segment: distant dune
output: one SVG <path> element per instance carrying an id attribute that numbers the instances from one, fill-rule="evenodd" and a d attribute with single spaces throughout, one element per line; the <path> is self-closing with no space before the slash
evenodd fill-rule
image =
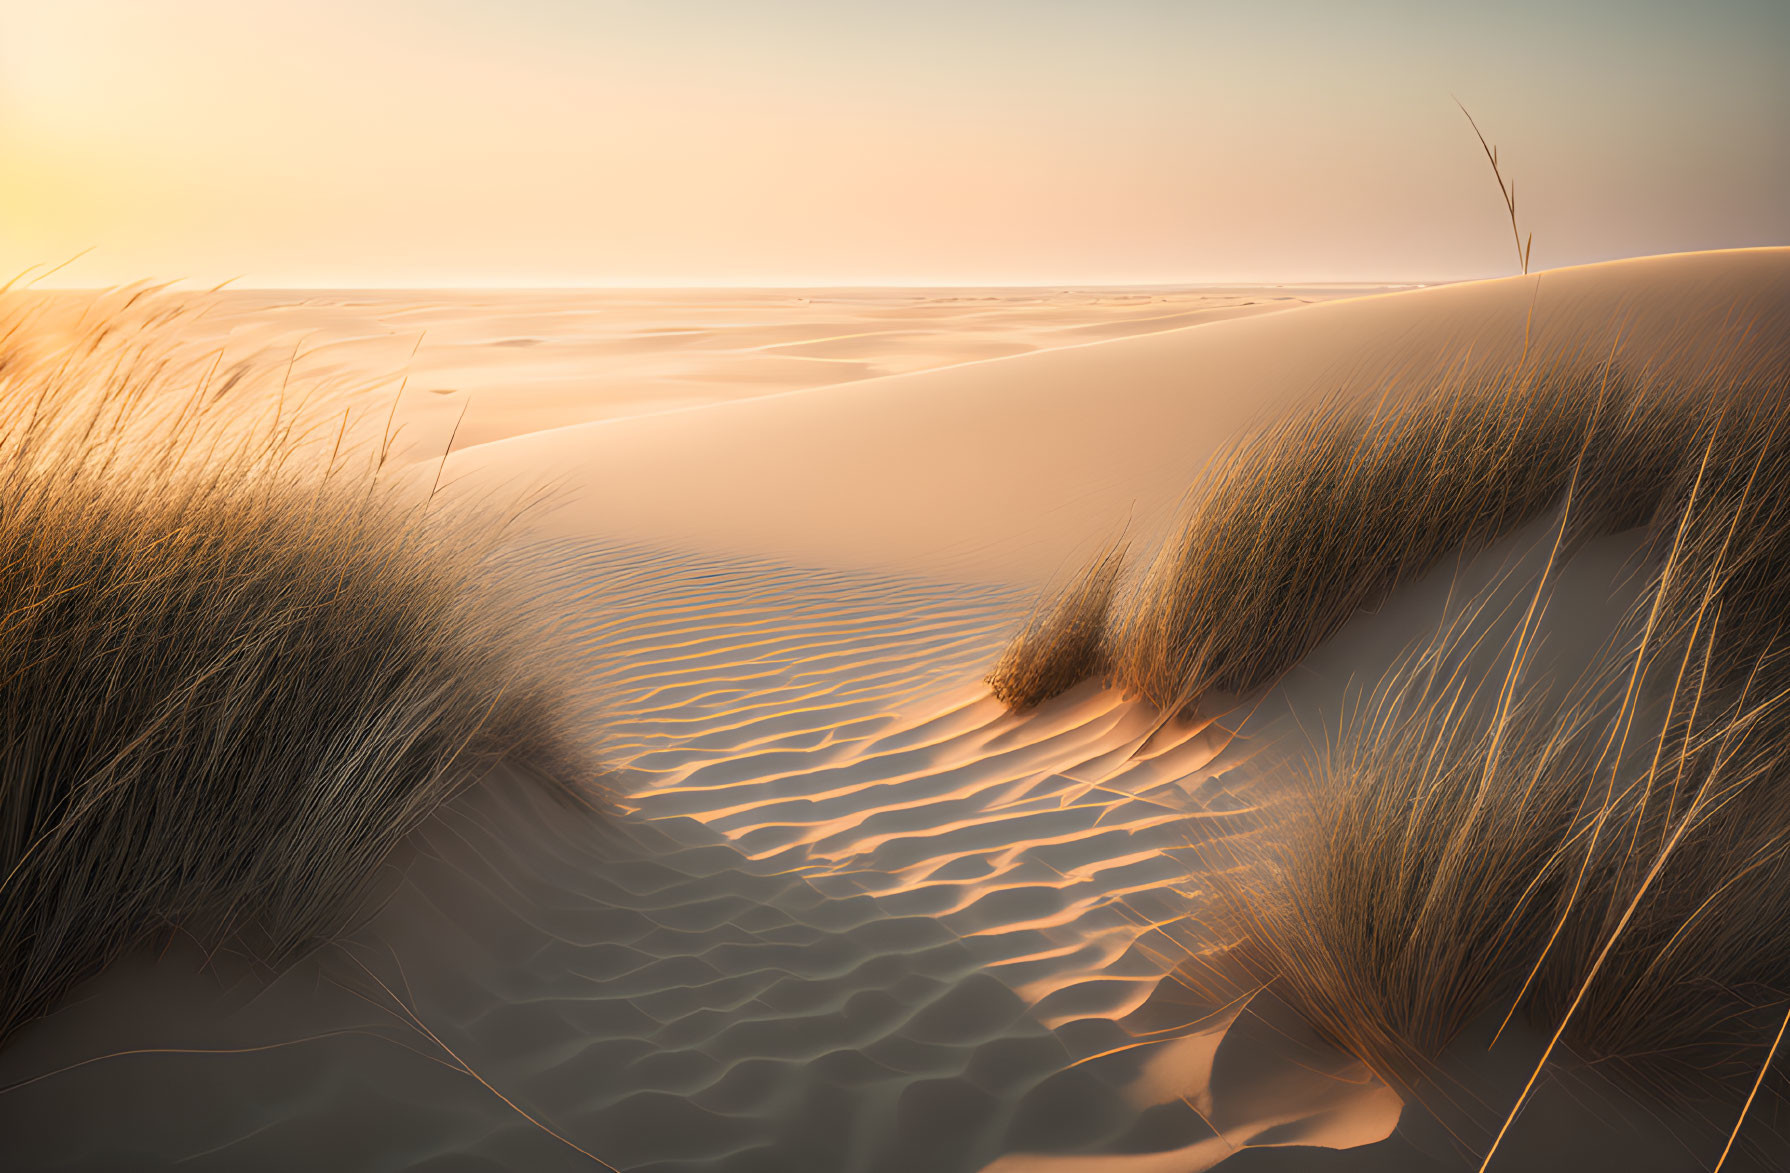
<path id="1" fill-rule="evenodd" d="M 480 446 L 449 462 L 449 475 L 484 467 L 511 479 L 539 467 L 570 470 L 562 533 L 599 529 L 640 539 L 686 541 L 831 565 L 899 567 L 986 581 L 1032 581 L 1059 569 L 1077 549 L 1110 537 L 1129 515 L 1138 533 L 1159 522 L 1210 457 L 1243 428 L 1307 394 L 1349 386 L 1370 394 L 1389 373 L 1413 380 L 1463 362 L 1493 365 L 1522 353 L 1526 331 L 1536 354 L 1696 365 L 1774 344 L 1790 324 L 1790 249 L 1775 248 L 1654 257 L 1306 306 L 1286 312 L 730 404 L 680 415 L 596 423 Z"/>
<path id="2" fill-rule="evenodd" d="M 354 405 L 383 422 L 391 396 L 402 386 L 400 453 L 421 459 L 463 447 L 579 423 L 696 407 L 1124 337 L 1284 309 L 1374 289 L 1335 285 L 1140 289 L 1012 288 L 557 290 L 239 290 L 167 296 L 184 310 L 178 336 L 198 353 L 223 349 L 231 359 L 287 367 L 320 411 Z M 29 295 L 76 313 L 92 299 L 87 293 Z"/>

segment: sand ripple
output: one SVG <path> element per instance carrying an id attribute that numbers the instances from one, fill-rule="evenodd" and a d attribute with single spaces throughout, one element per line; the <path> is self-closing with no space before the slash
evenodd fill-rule
<path id="1" fill-rule="evenodd" d="M 265 989 L 232 966 L 180 951 L 118 967 L 0 1058 L 0 1083 L 12 1084 L 100 1054 L 112 1056 L 0 1094 L 0 1125 L 28 1168 L 598 1168 L 638 1170 L 974 1170 L 1016 1153 L 1162 1152 L 1205 1166 L 1262 1128 L 1214 1136 L 1211 1103 L 1137 1092 L 1164 1051 L 1134 1044 L 1212 1037 L 1209 1007 L 1161 982 L 1189 936 L 1188 847 L 1247 828 L 1251 813 L 1214 774 L 1244 752 L 1219 725 L 1166 728 L 1109 694 L 1087 691 L 1025 719 L 1005 713 L 977 680 L 1021 606 L 1010 590 L 667 556 L 637 549 L 566 546 L 535 550 L 547 588 L 563 593 L 611 732 L 629 816 L 605 828 L 503 779 L 460 802 L 426 830 L 389 904 L 358 933 Z"/>

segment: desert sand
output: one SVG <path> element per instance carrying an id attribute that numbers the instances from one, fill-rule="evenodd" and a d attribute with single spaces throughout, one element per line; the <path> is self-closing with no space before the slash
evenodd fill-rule
<path id="1" fill-rule="evenodd" d="M 322 416 L 355 406 L 383 425 L 390 399 L 400 388 L 401 452 L 421 460 L 445 451 L 579 423 L 679 410 L 1169 330 L 1358 294 L 1368 286 L 1138 289 L 920 288 L 874 289 L 236 291 L 184 295 L 192 312 L 180 332 L 195 353 L 292 367 L 292 387 L 302 388 Z M 48 294 L 46 298 L 81 305 L 85 296 Z"/>
<path id="2" fill-rule="evenodd" d="M 1200 467 L 1265 415 L 1320 391 L 1372 394 L 1391 373 L 1435 376 L 1532 352 L 1650 364 L 1731 362 L 1779 345 L 1790 324 L 1790 248 L 1654 257 L 1418 291 L 1157 292 L 1110 300 L 989 291 L 986 302 L 860 295 L 629 303 L 615 315 L 554 293 L 441 306 L 239 294 L 194 337 L 273 351 L 314 330 L 336 388 L 369 394 L 393 347 L 419 355 L 403 410 L 416 474 L 482 498 L 555 485 L 551 506 L 515 537 L 514 561 L 566 617 L 622 813 L 598 822 L 499 776 L 433 820 L 389 871 L 385 902 L 353 933 L 266 986 L 226 958 L 175 948 L 115 965 L 0 1053 L 0 1128 L 20 1167 L 273 1169 L 994 1170 L 1005 1173 L 1190 1173 L 1199 1170 L 1460 1168 L 1445 1121 L 1410 1106 L 1263 997 L 1216 1001 L 1190 974 L 1226 949 L 1200 922 L 1214 858 L 1262 829 L 1288 759 L 1334 722 L 1350 696 L 1474 594 L 1521 599 L 1548 554 L 1545 522 L 1431 575 L 1355 621 L 1247 710 L 1176 722 L 1091 683 L 1027 715 L 1006 713 L 980 680 L 1038 587 L 1115 533 L 1159 530 Z M 1499 1154 L 1503 1168 L 1698 1168 L 1671 1126 L 1593 1076 L 1551 1078 Z M 1566 676 L 1608 633 L 1635 590 L 1636 542 L 1623 535 L 1592 542 L 1563 569 L 1542 635 L 1550 670 Z M 1461 1057 L 1463 1085 L 1504 1087 L 1512 1075 Z M 1739 1152 L 1727 1168 L 1769 1168 L 1779 1149 Z"/>

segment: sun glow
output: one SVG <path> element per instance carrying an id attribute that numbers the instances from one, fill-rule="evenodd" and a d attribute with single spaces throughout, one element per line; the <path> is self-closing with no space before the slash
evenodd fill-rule
<path id="1" fill-rule="evenodd" d="M 1209 7 L 1136 0 L 1118 6 L 938 5 L 825 9 L 791 0 L 744 8 L 705 0 L 678 6 L 395 0 L 235 5 L 216 0 L 70 0 L 54 5 L 7 4 L 0 18 L 1 261 L 17 269 L 94 249 L 65 279 L 86 284 L 152 276 L 279 285 L 882 284 L 1431 279 L 1503 272 L 1507 262 L 1476 149 L 1448 95 L 1466 99 L 1522 177 L 1541 267 L 1619 255 L 1780 241 L 1790 230 L 1779 194 L 1790 178 L 1790 153 L 1778 131 L 1790 101 L 1775 63 L 1790 17 L 1732 6 L 1688 15 L 1663 8 L 1616 27 L 1579 12 L 1556 14 L 1556 43 L 1514 45 L 1505 25 L 1468 13 L 1417 18 L 1387 3 L 1341 12 L 1315 5 L 1284 26 Z M 1512 89 L 1510 60 L 1525 61 L 1524 86 Z M 1662 174 L 1662 154 L 1696 162 Z"/>

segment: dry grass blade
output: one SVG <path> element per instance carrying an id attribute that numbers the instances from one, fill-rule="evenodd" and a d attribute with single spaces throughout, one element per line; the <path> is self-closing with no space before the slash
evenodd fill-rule
<path id="1" fill-rule="evenodd" d="M 1526 239 L 1518 226 L 1516 197 L 1514 181 L 1507 184 L 1502 173 L 1497 148 L 1489 143 L 1466 107 L 1456 98 L 1457 105 L 1467 118 L 1484 151 L 1497 182 L 1509 216 L 1521 270 L 1524 275 L 1529 273 L 1532 242 L 1532 232 Z"/>

